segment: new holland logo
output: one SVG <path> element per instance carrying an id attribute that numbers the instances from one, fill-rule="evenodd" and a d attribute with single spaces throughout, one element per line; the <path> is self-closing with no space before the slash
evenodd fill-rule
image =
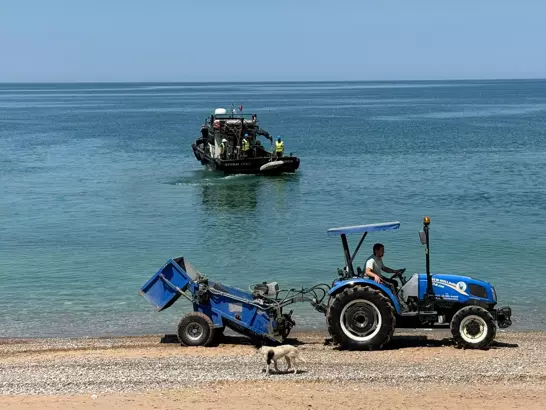
<path id="1" fill-rule="evenodd" d="M 466 283 L 465 283 L 461 281 L 456 284 L 443 279 L 439 279 L 433 278 L 432 281 L 433 281 L 433 285 L 440 288 L 447 287 L 454 290 L 463 295 L 468 296 L 466 292 L 466 287 L 467 289 Z"/>

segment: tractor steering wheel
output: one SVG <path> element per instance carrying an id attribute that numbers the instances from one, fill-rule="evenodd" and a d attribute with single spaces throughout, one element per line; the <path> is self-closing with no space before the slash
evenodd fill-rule
<path id="1" fill-rule="evenodd" d="M 401 276 L 406 270 L 406 268 L 402 268 L 404 269 L 401 269 L 396 273 L 392 276 L 393 279 L 397 277 L 401 280 L 402 280 L 402 276 Z"/>

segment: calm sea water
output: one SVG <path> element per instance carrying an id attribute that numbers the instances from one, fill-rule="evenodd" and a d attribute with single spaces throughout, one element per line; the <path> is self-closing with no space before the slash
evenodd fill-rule
<path id="1" fill-rule="evenodd" d="M 546 81 L 473 81 L 465 82 L 333 83 L 173 84 L 0 84 L 0 337 L 110 335 L 174 332 L 179 317 L 189 306 L 182 300 L 159 314 L 137 291 L 170 257 L 184 256 L 209 277 L 246 289 L 251 283 L 277 280 L 283 289 L 333 281 L 344 261 L 339 238 L 325 235 L 330 227 L 400 220 L 401 230 L 369 234 L 360 254 L 360 266 L 371 252 L 372 243 L 380 241 L 386 245 L 385 263 L 392 268 L 406 267 L 408 273 L 424 271 L 424 250 L 417 238 L 423 215 L 431 216 L 431 267 L 433 271 L 466 274 L 490 281 L 496 286 L 500 305 L 511 304 L 514 314 L 514 329 L 546 329 L 544 289 L 546 282 Z M 258 115 L 262 126 L 273 135 L 283 134 L 286 150 L 302 157 L 298 173 L 279 177 L 232 176 L 226 178 L 204 170 L 191 153 L 191 145 L 205 117 L 216 107 L 230 108 L 232 103 Z M 294 305 L 297 328 L 324 328 L 325 317 L 303 303 Z M 354 247 L 359 237 L 349 237 Z"/>

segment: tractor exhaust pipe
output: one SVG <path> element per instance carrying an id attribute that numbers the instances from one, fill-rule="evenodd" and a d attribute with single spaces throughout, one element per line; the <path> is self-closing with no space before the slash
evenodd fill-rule
<path id="1" fill-rule="evenodd" d="M 429 243 L 429 231 L 430 217 L 425 216 L 423 220 L 425 237 L 425 249 L 426 263 L 427 285 L 426 294 L 428 297 L 432 297 L 434 295 L 432 285 L 432 280 L 430 272 Z"/>

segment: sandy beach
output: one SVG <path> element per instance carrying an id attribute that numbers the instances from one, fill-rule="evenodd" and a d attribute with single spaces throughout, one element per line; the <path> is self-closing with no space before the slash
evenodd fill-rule
<path id="1" fill-rule="evenodd" d="M 546 409 L 546 333 L 532 332 L 521 333 L 507 332 L 499 333 L 496 344 L 488 350 L 480 351 L 456 349 L 445 332 L 425 332 L 426 336 L 414 333 L 396 333 L 388 349 L 372 352 L 353 352 L 336 350 L 324 333 L 301 333 L 292 335 L 289 343 L 298 345 L 306 362 L 300 363 L 298 374 L 285 373 L 285 362 L 279 366 L 282 373 L 265 376 L 265 362 L 243 338 L 227 335 L 219 346 L 204 348 L 181 347 L 173 336 L 61 339 L 0 339 L 0 409 L 116 408 L 121 409 L 146 408 L 154 409 L 189 408 L 196 409 L 287 408 L 296 409 L 389 408 L 396 409 L 433 407 L 438 409 L 477 408 L 490 409 L 507 408 Z"/>

